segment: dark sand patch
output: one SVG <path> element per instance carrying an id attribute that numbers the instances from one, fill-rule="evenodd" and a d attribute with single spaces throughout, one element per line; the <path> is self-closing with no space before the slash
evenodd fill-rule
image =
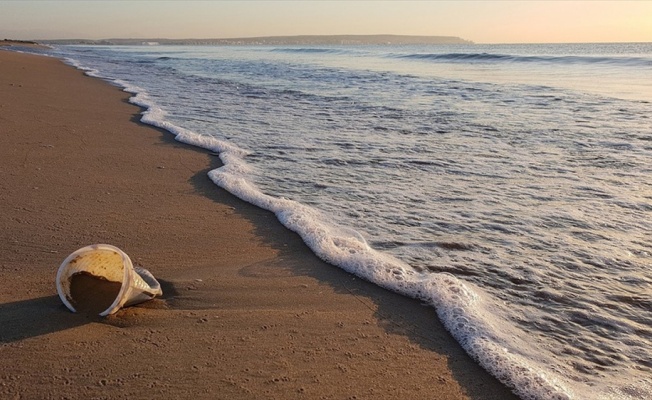
<path id="1" fill-rule="evenodd" d="M 72 300 L 72 304 L 79 313 L 98 314 L 108 309 L 118 296 L 121 288 L 122 284 L 118 282 L 113 282 L 93 275 L 86 272 L 81 272 L 73 275 L 70 279 L 70 287 Z"/>

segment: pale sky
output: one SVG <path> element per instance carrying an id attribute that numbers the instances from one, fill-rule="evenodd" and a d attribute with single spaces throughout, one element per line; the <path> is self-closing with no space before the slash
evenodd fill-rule
<path id="1" fill-rule="evenodd" d="M 552 43 L 575 42 L 652 42 L 652 1 L 515 1 L 414 1 L 404 0 L 382 1 L 309 1 L 305 0 L 275 1 L 61 1 L 0 0 L 0 38 L 31 39 L 85 38 L 92 39 L 121 38 L 222 38 L 291 35 L 350 34 L 391 34 L 456 36 L 479 43 Z"/>

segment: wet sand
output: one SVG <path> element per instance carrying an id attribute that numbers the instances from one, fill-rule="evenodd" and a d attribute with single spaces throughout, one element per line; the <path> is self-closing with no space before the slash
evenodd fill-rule
<path id="1" fill-rule="evenodd" d="M 71 276 L 70 281 L 70 296 L 71 303 L 77 312 L 92 315 L 97 315 L 107 310 L 114 302 L 118 297 L 123 283 L 117 282 L 113 282 L 93 275 L 86 272 L 80 272 Z"/>
<path id="2" fill-rule="evenodd" d="M 175 142 L 171 134 L 139 123 L 139 109 L 127 102 L 127 94 L 101 80 L 90 78 L 56 59 L 0 51 L 0 253 L 0 399 L 72 398 L 292 399 L 514 399 L 510 392 L 471 360 L 438 322 L 434 310 L 365 282 L 317 259 L 296 235 L 283 228 L 271 214 L 236 199 L 210 182 L 205 173 L 220 165 L 219 159 L 202 150 Z M 135 264 L 146 268 L 162 283 L 164 297 L 126 309 L 104 319 L 84 313 L 69 313 L 57 296 L 54 280 L 58 266 L 74 250 L 93 243 L 111 243 L 128 253 Z"/>

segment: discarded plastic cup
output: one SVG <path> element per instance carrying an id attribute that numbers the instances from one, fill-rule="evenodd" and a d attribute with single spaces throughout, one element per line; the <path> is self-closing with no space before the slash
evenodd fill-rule
<path id="1" fill-rule="evenodd" d="M 100 316 L 106 316 L 117 312 L 120 308 L 146 301 L 163 294 L 159 283 L 150 272 L 143 268 L 133 266 L 132 262 L 128 255 L 115 246 L 104 244 L 96 244 L 81 248 L 70 254 L 59 267 L 56 278 L 56 285 L 59 296 L 68 309 L 77 313 L 76 306 L 83 308 L 84 304 L 80 304 L 80 300 L 91 302 L 102 293 L 109 296 L 104 304 L 100 303 Z M 92 280 L 115 288 L 113 292 L 97 290 L 97 286 L 88 290 L 86 295 L 81 299 L 75 297 L 75 281 L 87 277 Z M 113 302 L 108 305 L 112 298 Z"/>

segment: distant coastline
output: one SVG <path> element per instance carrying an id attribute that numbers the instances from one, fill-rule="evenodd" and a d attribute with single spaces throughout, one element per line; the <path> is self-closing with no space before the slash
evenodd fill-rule
<path id="1" fill-rule="evenodd" d="M 35 41 L 5 39 L 0 41 L 0 47 L 18 47 L 41 48 L 46 48 L 46 46 L 43 46 Z"/>
<path id="2" fill-rule="evenodd" d="M 104 45 L 386 45 L 409 44 L 473 44 L 473 42 L 455 36 L 418 36 L 380 34 L 378 35 L 315 35 L 281 36 L 240 38 L 206 39 L 164 39 L 160 38 L 118 39 L 104 39 L 100 40 L 78 39 L 44 40 L 40 40 L 39 43 L 68 45 L 73 44 Z"/>

